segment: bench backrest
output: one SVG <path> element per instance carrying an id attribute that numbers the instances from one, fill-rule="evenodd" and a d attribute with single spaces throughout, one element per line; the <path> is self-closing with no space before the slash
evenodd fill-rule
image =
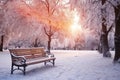
<path id="1" fill-rule="evenodd" d="M 23 49 L 19 48 L 21 49 L 9 49 L 10 53 L 11 53 L 17 56 L 24 56 L 29 59 L 30 58 L 44 57 L 45 57 L 46 53 L 45 54 L 44 48 L 21 48 Z"/>

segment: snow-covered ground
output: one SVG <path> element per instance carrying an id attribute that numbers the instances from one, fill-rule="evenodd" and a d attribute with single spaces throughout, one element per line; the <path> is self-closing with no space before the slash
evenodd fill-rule
<path id="1" fill-rule="evenodd" d="M 97 51 L 51 51 L 55 54 L 56 58 L 56 63 L 54 68 L 51 64 L 47 64 L 45 67 L 43 63 L 32 65 L 27 67 L 26 76 L 25 74 L 25 77 L 21 71 L 15 71 L 13 75 L 10 74 L 11 64 L 11 58 L 8 51 L 3 51 L 5 52 L 0 52 L 0 80 L 120 80 L 120 64 L 114 64 L 112 63 L 114 54 L 114 52 L 112 52 L 112 58 L 103 58 L 101 53 L 100 55 Z"/>

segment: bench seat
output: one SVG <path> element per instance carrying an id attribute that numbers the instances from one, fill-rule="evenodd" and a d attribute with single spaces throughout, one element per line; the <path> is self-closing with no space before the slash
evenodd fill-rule
<path id="1" fill-rule="evenodd" d="M 56 59 L 54 58 L 56 57 L 50 57 L 52 58 L 46 57 L 42 57 L 40 58 L 28 59 L 26 61 L 26 65 L 36 64 L 37 63 L 46 62 L 52 60 Z"/>

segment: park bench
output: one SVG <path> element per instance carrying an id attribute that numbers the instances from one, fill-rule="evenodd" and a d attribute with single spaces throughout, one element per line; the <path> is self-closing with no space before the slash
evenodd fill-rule
<path id="1" fill-rule="evenodd" d="M 18 70 L 24 71 L 23 72 L 24 76 L 26 71 L 26 66 L 35 64 L 44 62 L 44 64 L 45 66 L 47 62 L 49 62 L 53 64 L 54 67 L 55 63 L 55 59 L 56 59 L 53 54 L 45 52 L 44 49 L 45 48 L 21 48 L 23 49 L 19 48 L 21 49 L 9 49 L 9 50 L 11 57 L 12 62 L 11 69 L 11 74 L 13 74 L 13 71 Z M 22 69 L 20 68 L 23 67 Z M 15 69 L 14 67 L 15 65 Z"/>

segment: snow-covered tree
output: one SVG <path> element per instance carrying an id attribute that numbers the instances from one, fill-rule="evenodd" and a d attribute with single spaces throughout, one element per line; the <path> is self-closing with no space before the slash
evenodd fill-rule
<path id="1" fill-rule="evenodd" d="M 5 10 L 4 12 L 5 8 L 6 4 L 7 4 L 8 0 L 0 0 L 0 51 L 3 51 L 3 46 L 5 33 L 5 28 L 1 25 L 3 24 L 5 19 L 4 20 L 4 16 Z"/>
<path id="2" fill-rule="evenodd" d="M 34 1 L 30 4 L 27 0 L 27 3 L 26 2 L 26 0 L 24 0 L 26 4 L 28 5 L 31 10 L 31 12 L 32 10 L 34 14 L 33 17 L 35 14 L 39 17 L 38 20 L 45 24 L 44 27 L 44 31 L 48 38 L 48 50 L 50 53 L 51 42 L 53 34 L 57 31 L 66 27 L 69 26 L 71 18 L 70 20 L 70 15 L 69 18 L 65 12 L 66 7 L 65 6 L 64 0 L 32 0 Z M 63 27 L 64 25 L 65 27 Z"/>

